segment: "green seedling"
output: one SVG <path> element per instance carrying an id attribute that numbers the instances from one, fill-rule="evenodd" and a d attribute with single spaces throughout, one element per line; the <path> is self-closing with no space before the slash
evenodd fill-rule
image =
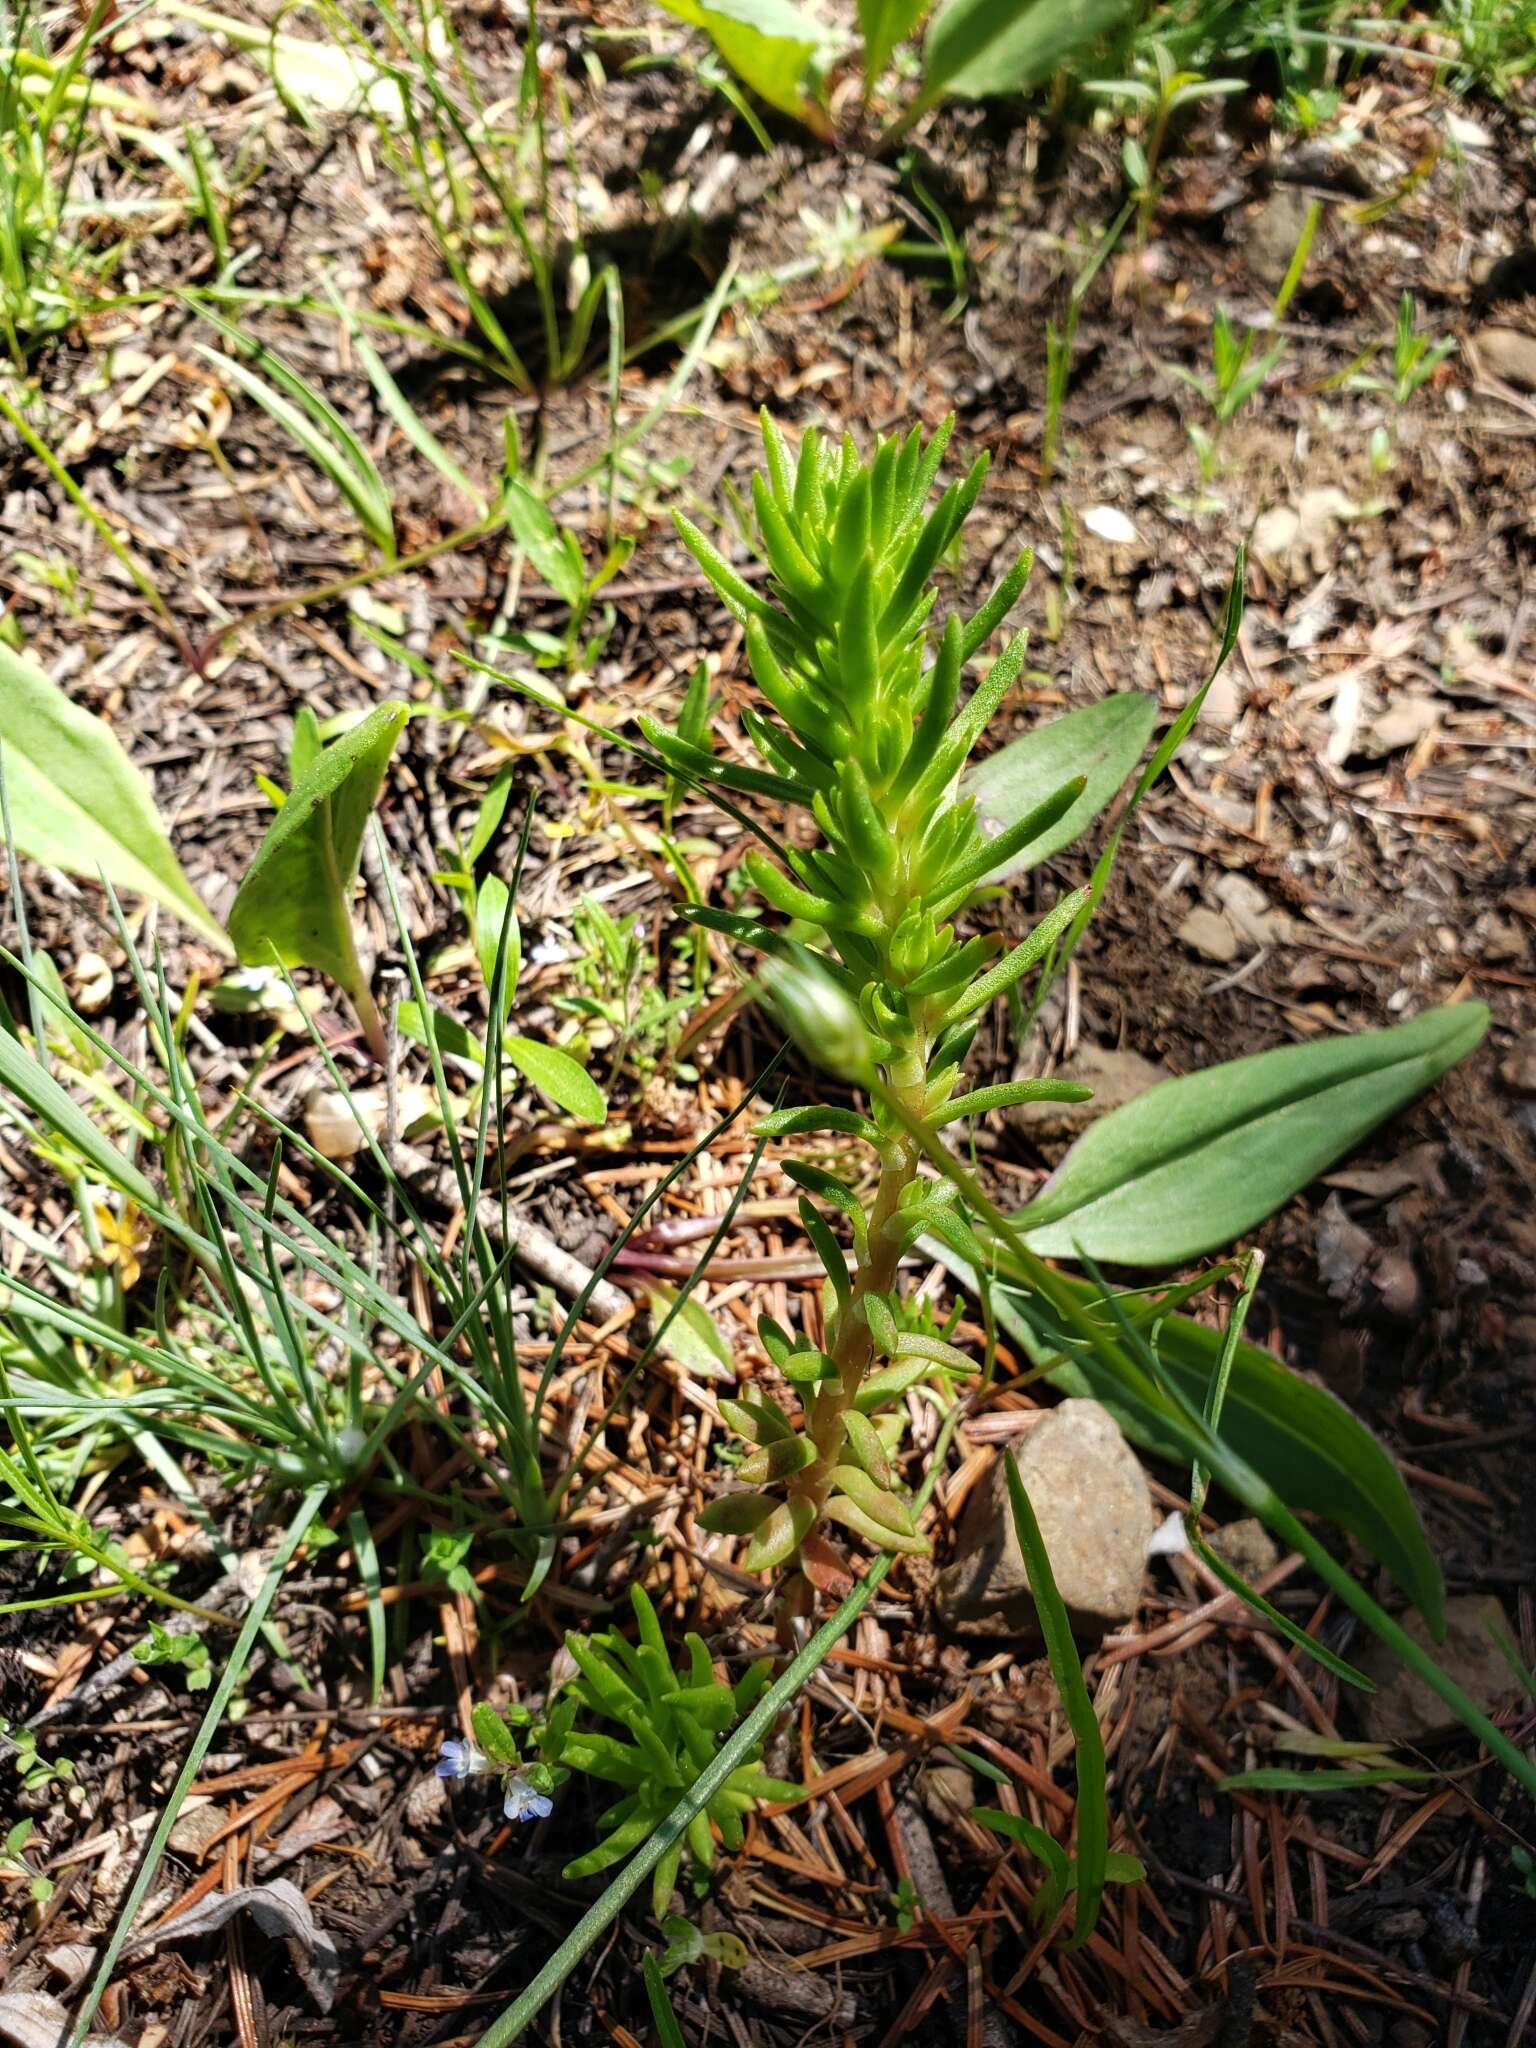
<path id="1" fill-rule="evenodd" d="M 1210 373 L 1198 372 L 1170 362 L 1166 369 L 1204 397 L 1215 419 L 1214 432 L 1190 422 L 1188 433 L 1198 459 L 1203 484 L 1210 485 L 1220 466 L 1220 437 L 1227 426 L 1265 384 L 1287 350 L 1286 338 L 1282 334 L 1255 356 L 1258 329 L 1236 330 L 1224 308 L 1218 306 L 1213 317 Z M 1302 278 L 1322 211 L 1319 202 L 1311 203 L 1301 235 L 1272 308 L 1271 319 L 1276 323 L 1283 320 Z"/>
<path id="2" fill-rule="evenodd" d="M 615 627 L 613 607 L 603 607 L 590 633 L 588 624 L 596 598 L 631 558 L 635 542 L 625 535 L 610 543 L 596 569 L 589 572 L 581 542 L 572 530 L 558 525 L 544 500 L 516 475 L 507 476 L 503 504 L 510 533 L 552 595 L 569 608 L 564 630 L 556 634 L 529 627 L 505 634 L 505 644 L 532 657 L 536 667 L 570 675 L 591 670 Z"/>
<path id="3" fill-rule="evenodd" d="M 255 966 L 310 967 L 327 974 L 351 999 L 375 1058 L 385 1056 L 385 1030 L 357 952 L 349 901 L 360 861 L 363 835 L 409 712 L 403 703 L 385 703 L 317 754 L 300 756 L 308 763 L 289 791 L 242 881 L 230 914 L 230 934 L 242 959 Z"/>
<path id="4" fill-rule="evenodd" d="M 173 1631 L 152 1621 L 150 1638 L 134 1647 L 133 1655 L 140 1665 L 150 1668 L 180 1668 L 188 1694 L 207 1690 L 213 1682 L 214 1672 L 208 1646 L 201 1636 L 189 1630 Z"/>
<path id="5" fill-rule="evenodd" d="M 27 1847 L 35 1830 L 35 1824 L 31 1818 L 23 1818 L 10 1827 L 0 1844 L 0 1884 L 24 1882 L 31 1900 L 37 1905 L 45 1904 L 53 1897 L 54 1887 L 51 1879 L 34 1868 L 27 1855 Z"/>
<path id="6" fill-rule="evenodd" d="M 1392 370 L 1389 378 L 1362 369 L 1352 372 L 1348 379 L 1350 389 L 1388 393 L 1398 411 L 1406 407 L 1456 349 L 1454 337 L 1436 341 L 1418 328 L 1416 303 L 1411 292 L 1405 290 L 1400 296 L 1392 342 Z"/>
<path id="7" fill-rule="evenodd" d="M 1143 114 L 1142 134 L 1125 138 L 1122 144 L 1122 164 L 1138 218 L 1138 240 L 1144 242 L 1159 195 L 1158 174 L 1171 123 L 1181 111 L 1207 100 L 1249 91 L 1248 80 L 1236 77 L 1208 77 L 1198 70 L 1181 68 L 1169 44 L 1154 35 L 1137 53 L 1138 76 L 1085 81 L 1084 91 L 1114 104 L 1137 107 Z"/>
<path id="8" fill-rule="evenodd" d="M 705 1932 L 681 1915 L 669 1915 L 662 1920 L 662 1933 L 668 1945 L 657 1960 L 657 1968 L 664 1979 L 683 1967 L 700 1962 L 712 1962 L 729 1969 L 743 1969 L 749 1960 L 748 1951 L 739 1937 L 722 1931 Z"/>
<path id="9" fill-rule="evenodd" d="M 563 1684 L 540 1722 L 523 1712 L 510 1720 L 482 1702 L 473 1712 L 474 1745 L 445 1743 L 441 1775 L 462 1776 L 489 1769 L 504 1773 L 509 1818 L 527 1818 L 535 1802 L 547 1814 L 552 1796 L 572 1775 L 583 1775 L 618 1788 L 620 1796 L 599 1818 L 600 1844 L 566 1865 L 563 1875 L 573 1881 L 609 1868 L 651 1835 L 678 1800 L 714 1761 L 721 1739 L 750 1709 L 768 1685 L 773 1662 L 762 1658 L 732 1685 L 721 1681 L 702 1639 L 690 1632 L 686 1637 L 687 1663 L 674 1671 L 653 1605 L 639 1585 L 630 1589 L 639 1637 L 633 1644 L 617 1630 L 566 1635 L 566 1648 L 577 1674 Z M 654 1869 L 651 1891 L 653 1911 L 665 1924 L 684 1856 L 703 1874 L 714 1864 L 716 1835 L 729 1853 L 744 1845 L 743 1821 L 760 1800 L 796 1798 L 801 1788 L 766 1776 L 759 1766 L 760 1747 L 748 1750 Z M 694 1950 L 686 1947 L 671 1967 L 693 1959 Z M 622 1737 L 591 1726 L 595 1722 L 620 1728 Z"/>
<path id="10" fill-rule="evenodd" d="M 689 995 L 669 997 L 662 983 L 660 962 L 647 943 L 645 922 L 637 913 L 617 920 L 597 900 L 585 894 L 572 920 L 573 956 L 568 984 L 553 998 L 556 1009 L 580 1021 L 582 1039 L 591 1052 L 606 1051 L 610 1087 L 626 1063 L 642 1081 L 649 1077 L 663 1060 L 693 1000 Z"/>

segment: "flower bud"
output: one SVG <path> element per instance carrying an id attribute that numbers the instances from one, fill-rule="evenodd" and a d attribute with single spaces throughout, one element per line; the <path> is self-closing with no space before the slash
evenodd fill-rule
<path id="1" fill-rule="evenodd" d="M 759 983 L 767 1005 L 789 1035 L 817 1065 L 843 1079 L 860 1080 L 869 1075 L 873 1064 L 869 1035 L 856 1003 L 832 978 L 809 951 L 799 950 L 797 958 L 771 958 L 764 967 Z"/>

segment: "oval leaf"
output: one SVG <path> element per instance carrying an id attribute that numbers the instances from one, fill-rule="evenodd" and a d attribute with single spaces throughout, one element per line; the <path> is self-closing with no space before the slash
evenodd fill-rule
<path id="1" fill-rule="evenodd" d="M 117 888 L 150 897 L 173 911 L 226 954 L 232 950 L 228 939 L 190 885 L 165 833 L 147 782 L 130 760 L 110 727 L 74 703 L 31 658 L 0 645 L 0 736 L 7 803 L 18 853 L 94 881 L 103 876 Z"/>
<path id="2" fill-rule="evenodd" d="M 665 1325 L 666 1349 L 671 1357 L 701 1379 L 733 1381 L 737 1377 L 729 1343 L 703 1304 L 690 1295 L 678 1305 L 678 1290 L 661 1282 L 650 1282 L 646 1289 L 653 1324 L 659 1331 Z"/>
<path id="3" fill-rule="evenodd" d="M 353 994 L 361 983 L 348 901 L 357 870 L 363 833 L 409 711 L 404 703 L 390 702 L 380 706 L 321 752 L 293 787 L 264 838 L 239 889 L 230 914 L 230 933 L 242 958 L 265 966 L 275 957 L 286 967 L 316 967 Z"/>
<path id="4" fill-rule="evenodd" d="M 1064 815 L 1039 837 L 986 878 L 995 882 L 1034 867 L 1077 838 L 1114 797 L 1142 757 L 1155 723 L 1157 704 L 1151 695 L 1131 692 L 1113 695 L 1045 724 L 977 763 L 962 779 L 961 794 L 973 796 L 983 830 L 1000 831 L 1031 812 L 1071 778 L 1085 777 L 1085 788 Z"/>
<path id="5" fill-rule="evenodd" d="M 1433 1010 L 1391 1029 L 1279 1048 L 1156 1085 L 1099 1120 L 1074 1146 L 1031 1204 L 1015 1218 L 1034 1252 L 1070 1258 L 1080 1250 L 1093 1259 L 1133 1266 L 1168 1266 L 1224 1246 L 1272 1213 L 1386 1118 L 1401 1108 L 1480 1043 L 1489 1022 L 1485 1005 L 1470 1002 Z"/>
<path id="6" fill-rule="evenodd" d="M 558 1048 L 519 1035 L 508 1035 L 504 1041 L 505 1056 L 531 1083 L 568 1113 L 595 1124 L 603 1123 L 608 1112 L 605 1097 L 587 1072 L 568 1054 Z"/>
<path id="7" fill-rule="evenodd" d="M 978 98 L 1024 92 L 1051 76 L 1072 53 L 1097 40 L 1130 11 L 1129 0 L 944 0 L 930 26 L 924 47 L 924 84 L 920 105 L 931 105 L 944 94 Z"/>

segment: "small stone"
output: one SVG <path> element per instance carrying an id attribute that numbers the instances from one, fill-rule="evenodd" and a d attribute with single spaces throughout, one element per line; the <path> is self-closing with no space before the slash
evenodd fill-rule
<path id="1" fill-rule="evenodd" d="M 1377 1941 L 1420 1941 L 1426 1932 L 1428 1923 L 1425 1915 L 1417 1909 L 1409 1907 L 1385 1913 L 1374 1923 Z"/>
<path id="2" fill-rule="evenodd" d="M 1032 1142 L 1048 1152 L 1078 1137 L 1092 1122 L 1170 1077 L 1167 1069 L 1133 1051 L 1083 1044 L 1060 1066 L 1053 1078 L 1091 1088 L 1092 1099 L 1082 1102 L 1041 1102 L 1020 1104 L 1008 1112 L 1009 1121 L 1026 1132 Z"/>
<path id="3" fill-rule="evenodd" d="M 1357 751 L 1369 758 L 1378 758 L 1411 748 L 1439 724 L 1440 708 L 1433 698 L 1409 695 L 1395 699 L 1377 716 L 1367 721 L 1357 737 Z"/>
<path id="4" fill-rule="evenodd" d="M 1263 1523 L 1254 1516 L 1221 1527 L 1208 1538 L 1209 1546 L 1221 1559 L 1250 1584 L 1273 1568 L 1280 1561 L 1281 1551 L 1275 1540 Z"/>
<path id="5" fill-rule="evenodd" d="M 1504 1085 L 1517 1094 L 1536 1098 L 1536 1031 L 1526 1033 L 1500 1063 L 1499 1072 Z"/>
<path id="6" fill-rule="evenodd" d="M 1290 185 L 1276 185 L 1246 226 L 1245 253 L 1249 269 L 1260 283 L 1275 288 L 1284 281 L 1307 224 L 1310 203 L 1306 194 Z"/>
<path id="7" fill-rule="evenodd" d="M 1511 1642 L 1515 1638 L 1501 1604 L 1494 1596 L 1458 1595 L 1446 1602 L 1447 1632 L 1444 1642 L 1436 1645 L 1423 1618 L 1415 1609 L 1401 1617 L 1402 1628 L 1444 1669 L 1483 1712 L 1490 1714 L 1517 1701 L 1521 1687 L 1491 1632 L 1497 1628 Z M 1414 1745 L 1455 1731 L 1460 1725 L 1445 1703 L 1424 1681 L 1401 1664 L 1385 1644 L 1372 1641 L 1356 1661 L 1379 1689 L 1361 1700 L 1361 1715 L 1367 1737 L 1376 1742 Z"/>
<path id="8" fill-rule="evenodd" d="M 1219 964 L 1229 964 L 1237 958 L 1240 948 L 1238 936 L 1231 923 L 1221 913 L 1202 905 L 1198 906 L 1187 915 L 1178 927 L 1177 936 L 1185 945 L 1205 958 Z"/>
<path id="9" fill-rule="evenodd" d="M 1514 328 L 1491 325 L 1480 330 L 1474 340 L 1479 359 L 1489 374 L 1519 390 L 1536 392 L 1536 336 Z"/>
<path id="10" fill-rule="evenodd" d="M 1088 532 L 1105 541 L 1124 546 L 1139 545 L 1140 536 L 1136 527 L 1124 512 L 1113 506 L 1095 504 L 1082 515 L 1083 524 Z"/>
<path id="11" fill-rule="evenodd" d="M 1233 872 L 1221 875 L 1216 881 L 1212 891 L 1227 919 L 1239 934 L 1262 946 L 1284 944 L 1292 936 L 1292 924 L 1288 914 L 1274 907 L 1262 890 L 1245 875 Z"/>
<path id="12" fill-rule="evenodd" d="M 1376 1241 L 1349 1217 L 1337 1193 L 1332 1192 L 1315 1219 L 1314 1230 L 1319 1277 L 1334 1300 L 1348 1302 L 1357 1291 L 1363 1272 L 1376 1250 Z"/>
<path id="13" fill-rule="evenodd" d="M 1076 1631 L 1092 1641 L 1135 1613 L 1141 1599 L 1147 1542 L 1157 1521 L 1146 1477 L 1112 1416 L 1097 1402 L 1069 1398 L 1032 1426 L 1016 1453 L 1020 1474 L 1036 1515 L 1057 1586 Z M 939 1574 L 936 1604 L 939 1620 L 952 1632 L 1023 1641 L 1039 1640 L 1039 1622 L 1013 1520 L 1005 1464 L 999 1457 L 969 1497 L 957 1534 L 955 1561 Z"/>
<path id="14" fill-rule="evenodd" d="M 952 1826 L 959 1819 L 968 1816 L 980 1802 L 976 1780 L 972 1772 L 963 1765 L 948 1758 L 941 1758 L 921 1771 L 918 1781 L 918 1789 L 923 1807 L 930 1820 L 940 1826 Z"/>
<path id="15" fill-rule="evenodd" d="M 1416 1267 L 1410 1255 L 1399 1248 L 1385 1251 L 1377 1261 L 1372 1277 L 1383 1310 L 1397 1320 L 1408 1321 L 1414 1316 L 1422 1304 L 1423 1290 Z"/>
<path id="16" fill-rule="evenodd" d="M 168 1838 L 168 1847 L 177 1854 L 197 1856 L 228 1820 L 228 1809 L 210 1798 L 186 1802 Z"/>

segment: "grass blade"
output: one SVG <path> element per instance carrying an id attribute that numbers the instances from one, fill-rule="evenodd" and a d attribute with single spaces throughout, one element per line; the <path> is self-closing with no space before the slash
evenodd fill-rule
<path id="1" fill-rule="evenodd" d="M 325 1486 L 310 1488 L 285 1532 L 261 1586 L 244 1619 L 226 1665 L 150 1839 L 84 2003 L 76 2017 L 65 2048 L 80 2048 L 112 1977 L 119 1956 L 158 1869 L 170 1833 L 218 1729 L 287 1567 L 325 1495 Z"/>
<path id="2" fill-rule="evenodd" d="M 1084 1946 L 1096 1927 L 1108 1863 L 1108 1820 L 1105 1752 L 1098 1718 L 1086 1686 L 1066 1609 L 1057 1587 L 1041 1532 L 1012 1451 L 1005 1452 L 1006 1475 L 1015 1525 L 1050 1662 L 1075 1741 L 1077 1852 L 1077 1885 L 1073 1933 L 1067 1948 Z"/>

